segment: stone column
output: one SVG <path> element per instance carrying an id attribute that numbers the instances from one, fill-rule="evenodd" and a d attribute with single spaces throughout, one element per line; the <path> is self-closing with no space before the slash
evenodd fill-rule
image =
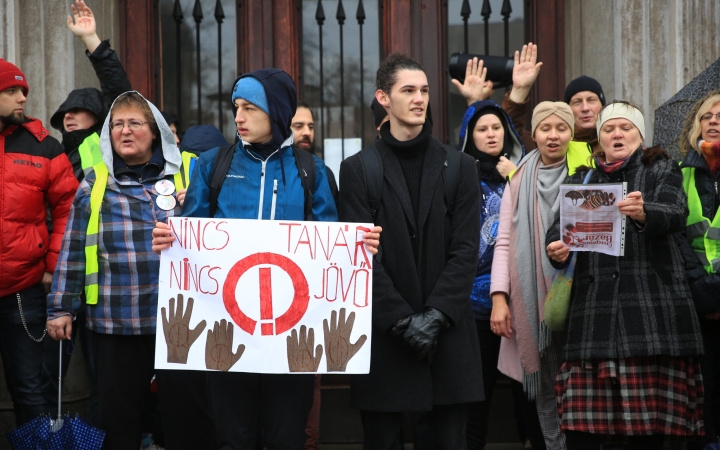
<path id="1" fill-rule="evenodd" d="M 720 33 L 709 32 L 720 27 L 720 2 L 700 0 L 581 0 L 565 2 L 566 46 L 566 80 L 569 81 L 580 75 L 587 75 L 597 79 L 603 86 L 607 100 L 627 100 L 637 105 L 644 112 L 646 129 L 645 144 L 653 142 L 654 110 L 661 105 L 713 62 L 720 57 Z"/>

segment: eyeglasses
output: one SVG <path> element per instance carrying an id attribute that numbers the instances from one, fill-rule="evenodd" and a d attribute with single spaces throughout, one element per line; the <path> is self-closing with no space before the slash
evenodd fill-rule
<path id="1" fill-rule="evenodd" d="M 122 131 L 126 125 L 132 132 L 140 130 L 144 124 L 149 122 L 141 122 L 132 120 L 127 123 L 120 121 L 110 123 L 110 130 L 116 130 Z"/>
<path id="2" fill-rule="evenodd" d="M 704 114 L 700 117 L 700 121 L 708 121 L 712 119 L 714 116 L 716 119 L 716 120 L 720 121 L 720 113 L 712 114 L 714 113 L 709 112 Z"/>

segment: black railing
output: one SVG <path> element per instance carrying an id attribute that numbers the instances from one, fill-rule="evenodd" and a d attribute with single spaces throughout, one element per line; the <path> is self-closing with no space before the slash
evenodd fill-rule
<path id="1" fill-rule="evenodd" d="M 218 115 L 219 129 L 222 134 L 223 128 L 222 112 L 223 108 L 222 95 L 222 40 L 221 27 L 225 16 L 221 2 L 221 0 L 217 0 L 214 15 L 217 23 L 218 33 L 218 85 Z"/>
<path id="2" fill-rule="evenodd" d="M 323 52 L 323 34 L 322 29 L 325 19 L 324 11 L 321 0 L 318 1 L 315 17 L 318 25 L 319 35 L 319 64 L 320 86 L 319 92 L 320 96 L 320 119 L 321 139 L 323 139 L 327 136 L 326 131 L 325 122 L 324 83 Z"/>
<path id="3" fill-rule="evenodd" d="M 202 102 L 201 91 L 202 79 L 201 75 L 200 40 L 200 24 L 203 18 L 203 15 L 200 0 L 196 0 L 195 3 L 192 14 L 196 24 L 196 47 L 197 81 L 197 120 L 198 124 L 202 124 Z"/>
<path id="4" fill-rule="evenodd" d="M 182 70 L 180 70 L 181 66 L 181 47 L 180 43 L 181 39 L 181 28 L 184 17 L 183 16 L 180 0 L 175 0 L 173 11 L 172 15 L 176 25 L 175 27 L 176 33 L 176 61 L 178 70 L 176 70 L 176 78 L 177 82 L 176 91 L 176 104 L 178 121 L 179 125 L 182 121 L 181 117 L 182 105 L 182 97 L 181 95 L 182 91 L 181 78 Z"/>
<path id="5" fill-rule="evenodd" d="M 346 18 L 342 2 L 342 0 L 338 0 L 338 7 L 336 17 L 339 27 L 340 49 L 340 92 L 341 106 L 340 110 L 341 134 L 341 153 L 343 160 L 345 156 L 345 148 L 344 144 L 345 130 L 344 109 L 345 103 L 344 80 L 344 61 L 343 30 L 343 26 Z"/>
<path id="6" fill-rule="evenodd" d="M 509 26 L 510 17 L 512 13 L 512 6 L 510 0 L 503 0 L 501 11 L 501 16 L 503 17 L 504 29 L 504 56 L 509 56 L 510 49 Z M 489 55 L 490 51 L 489 45 L 490 43 L 490 30 L 489 23 L 492 13 L 492 9 L 489 0 L 483 0 L 480 15 L 482 16 L 484 25 L 484 54 Z M 460 15 L 462 17 L 464 34 L 464 53 L 469 53 L 469 37 L 468 22 L 471 15 L 471 8 L 469 0 L 463 0 Z"/>

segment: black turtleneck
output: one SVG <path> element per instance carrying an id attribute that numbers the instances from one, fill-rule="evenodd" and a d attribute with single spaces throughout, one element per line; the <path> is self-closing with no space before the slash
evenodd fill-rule
<path id="1" fill-rule="evenodd" d="M 395 153 L 398 158 L 408 189 L 416 221 L 416 223 L 419 209 L 420 186 L 425 152 L 429 141 L 432 127 L 432 122 L 426 121 L 420 133 L 415 138 L 405 141 L 399 141 L 393 137 L 390 131 L 390 123 L 388 120 L 381 128 L 380 132 L 383 143 L 391 150 Z"/>

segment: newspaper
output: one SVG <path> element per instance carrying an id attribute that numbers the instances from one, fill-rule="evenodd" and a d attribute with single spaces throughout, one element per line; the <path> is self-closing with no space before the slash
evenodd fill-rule
<path id="1" fill-rule="evenodd" d="M 560 213 L 561 239 L 573 251 L 593 251 L 615 256 L 624 256 L 626 216 L 619 211 L 617 203 L 626 198 L 627 183 L 608 183 L 604 184 L 560 185 Z"/>

